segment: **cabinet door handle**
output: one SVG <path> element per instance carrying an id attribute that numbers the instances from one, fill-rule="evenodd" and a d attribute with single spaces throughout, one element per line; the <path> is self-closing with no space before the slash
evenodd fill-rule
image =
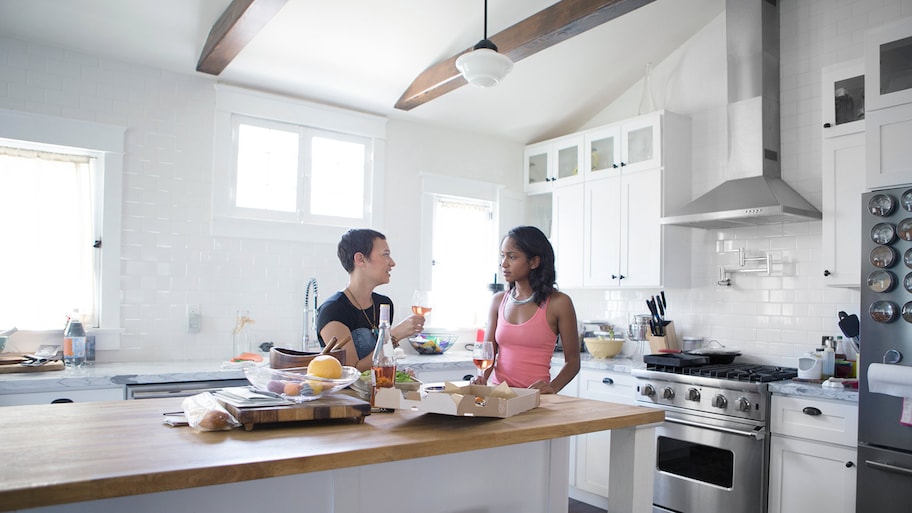
<path id="1" fill-rule="evenodd" d="M 826 128 L 830 128 L 832 126 L 831 123 L 827 122 L 823 124 L 823 127 Z"/>
<path id="2" fill-rule="evenodd" d="M 802 412 L 807 415 L 814 416 L 818 416 L 822 414 L 821 410 L 815 407 L 814 407 L 809 406 L 802 409 Z"/>
<path id="3" fill-rule="evenodd" d="M 909 469 L 889 464 L 868 460 L 866 460 L 865 463 L 868 467 L 875 469 L 904 475 L 908 476 L 912 476 L 912 469 Z"/>
<path id="4" fill-rule="evenodd" d="M 625 279 L 625 276 L 623 275 L 619 275 L 618 279 Z"/>
<path id="5" fill-rule="evenodd" d="M 471 381 L 474 377 L 474 375 L 472 374 L 468 374 L 463 376 L 463 381 Z"/>
<path id="6" fill-rule="evenodd" d="M 824 276 L 827 277 L 831 275 L 831 273 L 830 271 L 825 269 L 823 273 Z"/>
<path id="7" fill-rule="evenodd" d="M 614 274 L 612 274 L 611 277 L 612 280 L 617 279 L 618 279 L 618 276 Z"/>
<path id="8" fill-rule="evenodd" d="M 845 467 L 847 468 L 851 468 L 854 467 L 854 462 L 850 461 L 849 461 L 845 463 Z"/>
<path id="9" fill-rule="evenodd" d="M 608 377 L 604 377 L 602 380 L 602 383 L 608 385 L 612 385 L 614 384 L 614 380 L 612 378 Z"/>
<path id="10" fill-rule="evenodd" d="M 625 162 L 621 162 L 620 166 L 623 167 L 627 165 Z"/>
<path id="11" fill-rule="evenodd" d="M 617 168 L 619 167 L 618 164 L 613 164 L 612 167 L 616 169 Z"/>

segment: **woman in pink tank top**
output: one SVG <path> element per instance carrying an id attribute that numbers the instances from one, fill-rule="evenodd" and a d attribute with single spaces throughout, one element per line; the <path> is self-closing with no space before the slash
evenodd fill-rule
<path id="1" fill-rule="evenodd" d="M 569 296 L 557 290 L 554 251 L 546 236 L 537 227 L 521 226 L 511 230 L 501 243 L 501 265 L 504 277 L 509 286 L 506 291 L 495 294 L 489 310 L 486 340 L 493 340 L 495 347 L 495 363 L 485 374 L 485 379 L 492 384 L 507 383 L 512 387 L 538 388 L 543 393 L 557 393 L 575 377 L 580 367 L 580 347 L 575 309 Z M 559 336 L 562 343 L 565 364 L 559 374 L 552 380 L 550 374 L 550 362 Z"/>

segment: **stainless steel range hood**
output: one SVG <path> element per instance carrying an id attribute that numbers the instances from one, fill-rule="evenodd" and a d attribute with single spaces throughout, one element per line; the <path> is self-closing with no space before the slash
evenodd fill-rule
<path id="1" fill-rule="evenodd" d="M 708 229 L 719 229 L 786 222 L 803 222 L 821 219 L 822 215 L 816 208 L 782 180 L 779 158 L 780 145 L 779 72 L 779 16 L 777 0 L 726 0 L 726 13 L 728 159 L 726 173 L 729 179 L 679 210 L 661 219 L 662 224 L 679 225 Z"/>

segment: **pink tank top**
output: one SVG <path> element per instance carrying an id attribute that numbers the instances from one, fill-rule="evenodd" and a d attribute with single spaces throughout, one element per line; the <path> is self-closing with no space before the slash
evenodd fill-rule
<path id="1" fill-rule="evenodd" d="M 504 312 L 508 291 L 499 307 L 499 315 L 495 334 L 498 350 L 493 372 L 490 377 L 490 384 L 495 385 L 506 381 L 510 387 L 525 388 L 539 380 L 550 383 L 550 365 L 557 339 L 557 334 L 553 332 L 548 322 L 546 313 L 550 297 L 536 311 L 532 318 L 521 324 L 511 324 L 505 320 Z"/>

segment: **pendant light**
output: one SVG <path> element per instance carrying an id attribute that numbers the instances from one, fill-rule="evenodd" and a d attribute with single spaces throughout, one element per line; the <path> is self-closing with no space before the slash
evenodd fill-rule
<path id="1" fill-rule="evenodd" d="M 496 45 L 487 38 L 487 0 L 485 0 L 484 27 L 484 38 L 475 45 L 474 50 L 463 54 L 456 61 L 456 67 L 470 84 L 482 87 L 490 87 L 499 84 L 511 70 L 513 66 L 512 61 L 505 55 L 498 53 Z"/>

